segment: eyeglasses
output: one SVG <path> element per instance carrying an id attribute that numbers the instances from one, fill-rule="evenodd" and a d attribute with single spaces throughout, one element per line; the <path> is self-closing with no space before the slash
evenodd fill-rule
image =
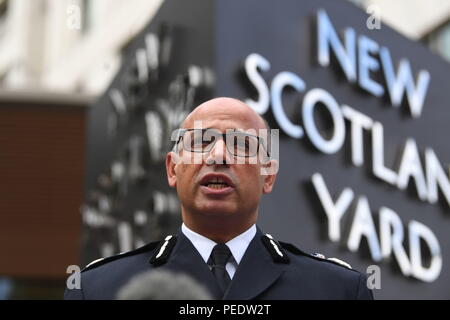
<path id="1" fill-rule="evenodd" d="M 205 153 L 211 151 L 218 140 L 222 139 L 225 143 L 229 153 L 236 157 L 252 157 L 258 154 L 260 144 L 264 147 L 264 138 L 241 131 L 235 131 L 229 130 L 225 133 L 212 129 L 179 129 L 177 142 L 175 146 L 176 151 L 181 140 L 182 140 L 183 149 L 189 152 Z M 269 155 L 266 148 L 267 157 Z"/>

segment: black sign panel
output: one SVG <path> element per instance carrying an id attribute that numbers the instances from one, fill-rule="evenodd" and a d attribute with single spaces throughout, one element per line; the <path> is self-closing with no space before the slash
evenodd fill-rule
<path id="1" fill-rule="evenodd" d="M 85 224 L 85 260 L 127 249 L 176 229 L 180 222 L 175 193 L 167 187 L 162 157 L 169 147 L 170 133 L 192 107 L 212 96 L 230 96 L 246 101 L 267 119 L 273 128 L 279 129 L 279 154 L 280 168 L 274 191 L 264 197 L 260 212 L 260 227 L 280 240 L 291 242 L 305 250 L 343 259 L 362 272 L 367 272 L 377 298 L 448 298 L 450 225 L 450 150 L 448 142 L 450 113 L 446 105 L 450 91 L 444 77 L 450 70 L 449 65 L 419 43 L 411 42 L 384 25 L 379 29 L 370 29 L 370 17 L 347 1 L 287 0 L 281 4 L 270 1 L 173 1 L 167 0 L 149 27 L 127 48 L 123 67 L 109 89 L 92 110 L 90 117 L 86 203 L 82 210 Z"/>
<path id="2" fill-rule="evenodd" d="M 159 240 L 169 234 L 176 232 L 181 222 L 176 192 L 168 186 L 165 173 L 165 156 L 171 147 L 171 134 L 193 107 L 213 96 L 214 80 L 212 61 L 213 32 L 211 15 L 202 15 L 203 10 L 211 12 L 212 5 L 203 1 L 175 2 L 167 1 L 149 26 L 124 49 L 122 67 L 108 89 L 90 111 L 87 132 L 87 172 L 85 186 L 85 202 L 81 208 L 84 229 L 82 239 L 82 263 L 86 264 L 95 259 L 134 249 L 148 242 Z"/>

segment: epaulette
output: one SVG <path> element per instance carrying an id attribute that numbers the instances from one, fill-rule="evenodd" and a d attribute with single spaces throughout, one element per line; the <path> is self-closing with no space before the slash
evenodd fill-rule
<path id="1" fill-rule="evenodd" d="M 153 256 L 150 258 L 149 263 L 155 266 L 159 266 L 167 262 L 168 259 L 177 241 L 177 237 L 175 236 L 170 235 L 163 239 L 165 240 L 160 242 Z"/>
<path id="2" fill-rule="evenodd" d="M 284 263 L 286 264 L 290 262 L 290 260 L 286 253 L 284 252 L 283 248 L 278 241 L 276 241 L 270 234 L 266 234 L 261 237 L 262 241 L 272 258 L 274 262 L 279 263 Z"/>
<path id="3" fill-rule="evenodd" d="M 323 254 L 317 253 L 310 254 L 303 251 L 299 249 L 293 245 L 289 243 L 280 242 L 280 245 L 287 250 L 295 254 L 300 255 L 301 255 L 312 258 L 316 260 L 326 262 L 345 267 L 351 270 L 353 270 L 350 264 L 337 258 L 326 258 Z"/>
<path id="4" fill-rule="evenodd" d="M 123 252 L 116 255 L 98 259 L 91 262 L 82 270 L 82 272 L 93 269 L 100 266 L 112 261 L 114 261 L 124 257 L 135 255 L 140 253 L 152 250 L 158 246 L 158 244 L 162 241 L 155 241 L 157 242 L 152 242 L 138 248 L 134 250 Z"/>

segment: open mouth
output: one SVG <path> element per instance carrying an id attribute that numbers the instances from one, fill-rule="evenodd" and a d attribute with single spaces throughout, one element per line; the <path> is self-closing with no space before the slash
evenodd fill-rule
<path id="1" fill-rule="evenodd" d="M 214 189 L 221 189 L 226 188 L 231 186 L 226 182 L 223 180 L 219 178 L 216 178 L 214 179 L 203 184 L 201 184 L 209 188 Z"/>
<path id="2" fill-rule="evenodd" d="M 235 187 L 234 183 L 232 179 L 226 175 L 222 173 L 209 173 L 204 175 L 200 182 L 201 188 L 206 194 L 218 196 L 219 195 L 227 195 L 232 193 Z"/>

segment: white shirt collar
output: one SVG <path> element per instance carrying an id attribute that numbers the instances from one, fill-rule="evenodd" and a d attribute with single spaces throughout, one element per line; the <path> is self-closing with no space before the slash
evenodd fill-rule
<path id="1" fill-rule="evenodd" d="M 249 229 L 227 242 L 226 244 L 229 248 L 236 263 L 239 264 L 252 239 L 253 239 L 256 234 L 256 226 L 252 225 Z M 217 243 L 189 229 L 183 222 L 182 227 L 182 231 L 185 236 L 189 239 L 200 254 L 205 262 L 206 264 L 208 260 L 214 247 Z"/>

